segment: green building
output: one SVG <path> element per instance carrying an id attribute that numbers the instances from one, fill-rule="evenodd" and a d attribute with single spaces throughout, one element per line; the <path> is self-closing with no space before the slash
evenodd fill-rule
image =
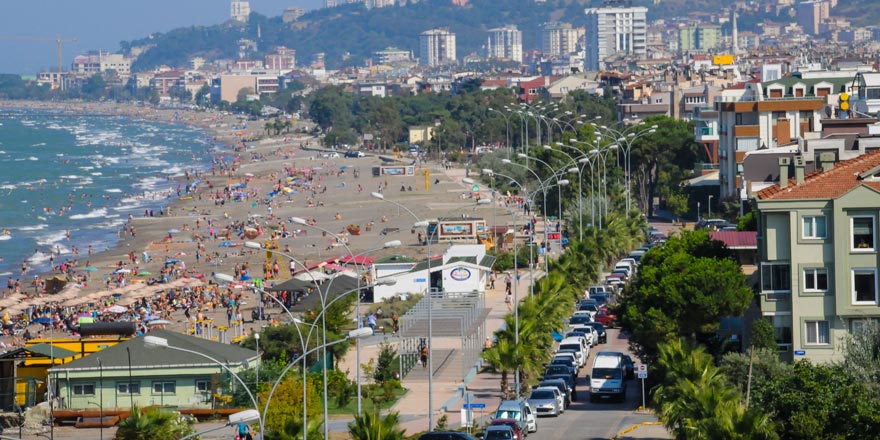
<path id="1" fill-rule="evenodd" d="M 791 361 L 806 358 L 816 362 L 827 362 L 841 359 L 840 342 L 846 335 L 861 331 L 870 323 L 880 321 L 880 298 L 878 294 L 878 264 L 880 260 L 878 236 L 878 217 L 880 213 L 880 151 L 871 151 L 851 159 L 835 162 L 834 153 L 819 154 L 815 170 L 808 171 L 803 156 L 778 158 L 780 183 L 757 192 L 758 226 L 758 255 L 761 279 L 760 288 L 760 304 L 762 316 L 773 324 L 782 357 Z"/>
<path id="2" fill-rule="evenodd" d="M 722 40 L 721 27 L 717 25 L 692 25 L 679 28 L 679 50 L 684 51 L 701 50 L 705 51 L 714 49 L 718 47 Z"/>
<path id="3" fill-rule="evenodd" d="M 201 356 L 168 348 L 147 348 L 143 336 L 117 344 L 95 353 L 49 370 L 50 376 L 65 409 L 80 410 L 101 408 L 105 410 L 130 408 L 132 404 L 142 407 L 154 405 L 179 408 L 212 408 L 213 395 L 217 390 L 218 382 L 228 374 L 221 366 Z M 165 330 L 155 330 L 147 334 L 167 339 L 169 346 L 199 352 L 224 363 L 236 373 L 259 362 L 259 357 L 256 351 Z"/>

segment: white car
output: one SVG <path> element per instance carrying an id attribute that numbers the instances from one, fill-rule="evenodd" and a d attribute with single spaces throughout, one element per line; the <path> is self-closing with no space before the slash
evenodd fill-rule
<path id="1" fill-rule="evenodd" d="M 323 155 L 324 158 L 338 158 L 341 156 L 336 152 L 331 152 Z"/>

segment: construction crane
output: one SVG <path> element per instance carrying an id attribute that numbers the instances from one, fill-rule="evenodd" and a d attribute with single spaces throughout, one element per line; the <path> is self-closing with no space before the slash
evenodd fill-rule
<path id="1" fill-rule="evenodd" d="M 74 43 L 80 41 L 76 38 L 65 38 L 58 36 L 54 38 L 44 37 L 26 37 L 16 36 L 6 37 L 0 36 L 0 40 L 30 41 L 37 42 L 55 42 L 57 46 L 58 76 L 59 89 L 63 90 L 63 82 L 62 78 L 63 68 L 63 43 Z"/>

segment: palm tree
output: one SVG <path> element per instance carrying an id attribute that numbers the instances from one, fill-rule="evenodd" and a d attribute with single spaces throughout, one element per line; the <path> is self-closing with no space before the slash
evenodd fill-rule
<path id="1" fill-rule="evenodd" d="M 175 412 L 154 407 L 141 412 L 136 405 L 131 411 L 131 415 L 120 423 L 115 436 L 116 440 L 176 440 L 195 432 L 190 422 L 182 418 Z"/>
<path id="2" fill-rule="evenodd" d="M 360 416 L 355 416 L 355 420 L 348 424 L 350 437 L 355 440 L 403 440 L 405 437 L 405 430 L 400 428 L 399 412 L 388 413 L 385 417 L 381 417 L 377 410 L 372 412 L 365 412 Z"/>
<path id="3" fill-rule="evenodd" d="M 301 419 L 289 419 L 285 421 L 281 430 L 267 432 L 265 436 L 267 440 L 298 440 L 302 438 L 302 431 L 303 427 Z M 306 431 L 306 438 L 319 438 L 323 436 L 323 420 L 316 418 L 307 422 Z"/>

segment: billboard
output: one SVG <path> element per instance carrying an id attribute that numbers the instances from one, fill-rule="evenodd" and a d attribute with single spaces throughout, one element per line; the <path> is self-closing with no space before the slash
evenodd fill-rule
<path id="1" fill-rule="evenodd" d="M 401 176 L 411 176 L 415 174 L 415 170 L 414 166 L 381 166 L 380 169 L 380 175 Z"/>
<path id="2" fill-rule="evenodd" d="M 440 228 L 441 228 L 440 233 L 441 237 L 446 236 L 452 236 L 456 237 L 467 236 L 473 236 L 473 223 L 463 223 L 457 222 L 455 223 L 441 223 Z"/>
<path id="3" fill-rule="evenodd" d="M 713 65 L 721 66 L 724 65 L 730 65 L 734 64 L 734 59 L 733 55 L 729 54 L 724 54 L 722 55 L 717 55 L 713 56 Z"/>

